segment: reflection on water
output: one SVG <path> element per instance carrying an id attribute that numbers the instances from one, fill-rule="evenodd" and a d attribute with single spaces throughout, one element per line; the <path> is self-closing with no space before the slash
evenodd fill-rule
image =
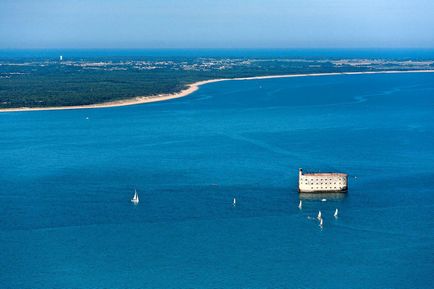
<path id="1" fill-rule="evenodd" d="M 347 194 L 348 193 L 299 193 L 299 199 L 302 200 L 311 200 L 313 201 L 326 199 L 324 200 L 341 200 L 345 198 Z"/>

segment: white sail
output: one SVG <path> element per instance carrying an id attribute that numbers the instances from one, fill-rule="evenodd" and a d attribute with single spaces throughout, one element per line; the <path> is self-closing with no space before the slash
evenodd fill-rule
<path id="1" fill-rule="evenodd" d="M 233 206 L 236 206 L 236 198 L 233 198 Z"/>
<path id="2" fill-rule="evenodd" d="M 320 210 L 318 213 L 317 219 L 319 220 L 322 219 L 322 214 Z"/>
<path id="3" fill-rule="evenodd" d="M 319 225 L 321 227 L 323 227 L 323 220 L 321 217 Z"/>
<path id="4" fill-rule="evenodd" d="M 302 208 L 302 200 L 300 200 L 298 207 L 301 211 Z"/>
<path id="5" fill-rule="evenodd" d="M 336 208 L 334 215 L 335 218 L 339 217 L 338 216 L 338 209 Z"/>
<path id="6" fill-rule="evenodd" d="M 139 197 L 137 192 L 136 189 L 133 197 L 131 200 L 131 202 L 133 202 L 135 204 L 139 203 Z"/>

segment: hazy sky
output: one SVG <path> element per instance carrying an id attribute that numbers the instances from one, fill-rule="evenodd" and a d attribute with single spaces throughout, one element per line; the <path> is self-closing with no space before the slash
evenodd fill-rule
<path id="1" fill-rule="evenodd" d="M 0 0 L 0 48 L 198 48 L 256 48 L 383 47 L 415 47 L 434 48 L 434 0 L 247 0 L 118 0 Z"/>

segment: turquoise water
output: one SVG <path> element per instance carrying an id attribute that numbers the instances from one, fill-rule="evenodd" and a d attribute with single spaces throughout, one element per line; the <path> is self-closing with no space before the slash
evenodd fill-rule
<path id="1" fill-rule="evenodd" d="M 190 96 L 172 101 L 135 106 L 92 110 L 4 113 L 0 117 L 0 288 L 389 288 L 432 288 L 434 267 L 434 74 L 397 74 L 393 75 L 351 75 L 225 82 L 206 85 Z M 307 170 L 342 171 L 350 174 L 349 193 L 345 196 L 334 196 L 323 202 L 317 198 L 306 198 L 302 210 L 298 210 L 297 170 L 300 166 Z M 135 187 L 139 191 L 141 202 L 137 207 L 130 203 Z M 323 212 L 324 226 L 322 230 L 314 219 L 319 209 Z M 334 208 L 340 209 L 339 219 L 333 219 Z M 232 198 L 237 197 L 237 207 L 232 206 Z"/>

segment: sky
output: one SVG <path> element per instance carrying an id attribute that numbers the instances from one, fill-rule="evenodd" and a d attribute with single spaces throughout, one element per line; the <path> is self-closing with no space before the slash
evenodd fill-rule
<path id="1" fill-rule="evenodd" d="M 32 48 L 434 48 L 434 0 L 428 0 L 240 0 L 51 0 L 0 0 L 0 48 L 6 49 L 17 48 L 21 49 Z"/>

